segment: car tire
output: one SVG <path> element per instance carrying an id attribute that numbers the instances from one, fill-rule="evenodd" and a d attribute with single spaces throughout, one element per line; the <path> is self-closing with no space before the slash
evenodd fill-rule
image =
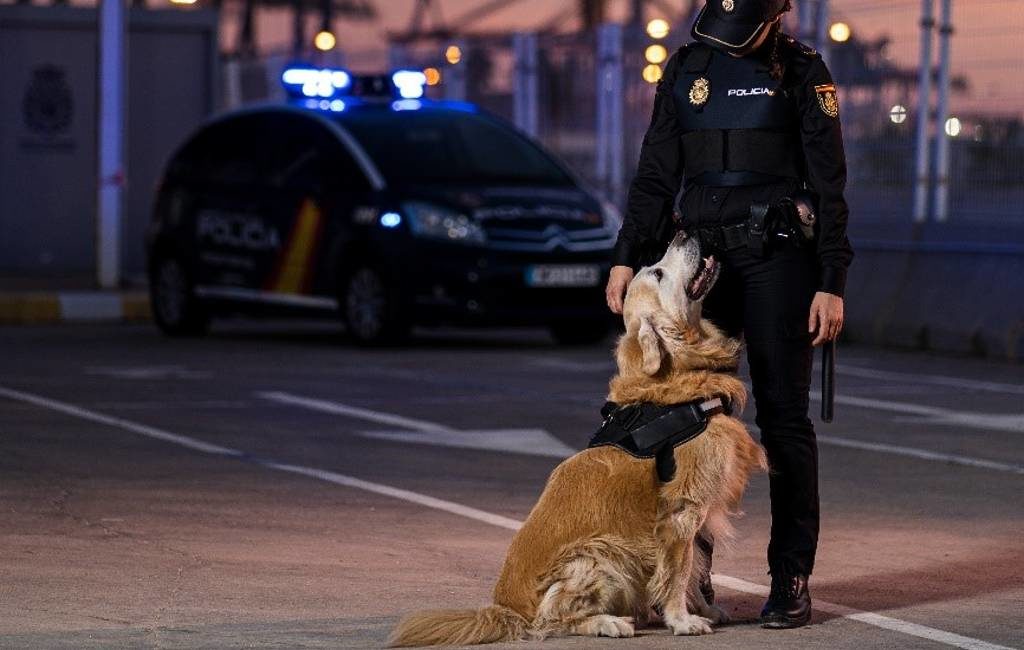
<path id="1" fill-rule="evenodd" d="M 400 342 L 408 336 L 411 326 L 395 290 L 378 270 L 367 266 L 361 266 L 348 273 L 343 284 L 343 289 L 339 304 L 348 334 L 357 344 L 369 346 L 391 344 Z"/>
<path id="2" fill-rule="evenodd" d="M 165 256 L 157 259 L 153 267 L 150 279 L 150 294 L 152 315 L 156 324 L 164 334 L 174 337 L 201 336 L 208 331 L 210 320 L 209 312 L 204 304 L 195 296 L 193 284 L 180 260 L 172 256 Z"/>
<path id="3" fill-rule="evenodd" d="M 594 345 L 605 341 L 609 335 L 611 328 L 606 320 L 599 318 L 575 321 L 565 321 L 551 324 L 549 328 L 551 335 L 560 345 L 573 346 Z"/>

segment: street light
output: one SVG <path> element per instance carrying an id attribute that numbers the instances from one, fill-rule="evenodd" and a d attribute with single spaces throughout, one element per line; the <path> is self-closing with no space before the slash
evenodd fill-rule
<path id="1" fill-rule="evenodd" d="M 650 21 L 647 25 L 646 29 L 647 33 L 651 38 L 658 39 L 664 38 L 669 34 L 670 26 L 666 20 L 658 18 Z"/>
<path id="2" fill-rule="evenodd" d="M 652 63 L 646 66 L 643 70 L 643 78 L 649 83 L 653 84 L 658 82 L 662 77 L 663 73 L 660 66 Z"/>
<path id="3" fill-rule="evenodd" d="M 447 47 L 445 53 L 445 57 L 448 63 L 452 65 L 458 64 L 462 58 L 462 52 L 460 47 L 454 44 Z"/>
<path id="4" fill-rule="evenodd" d="M 960 119 L 956 117 L 950 117 L 945 124 L 945 133 L 951 137 L 958 137 L 962 131 L 962 123 Z"/>
<path id="5" fill-rule="evenodd" d="M 647 47 L 645 51 L 645 57 L 648 62 L 654 64 L 661 64 L 667 59 L 668 55 L 666 48 L 660 44 L 655 44 Z"/>
<path id="6" fill-rule="evenodd" d="M 435 86 L 441 83 L 441 71 L 434 67 L 428 67 L 423 70 L 427 86 Z"/>
<path id="7" fill-rule="evenodd" d="M 334 49 L 337 41 L 335 36 L 330 30 L 322 30 L 314 36 L 314 44 L 317 49 L 325 52 Z"/>
<path id="8" fill-rule="evenodd" d="M 843 22 L 836 22 L 831 25 L 829 31 L 829 35 L 832 40 L 838 43 L 846 43 L 851 37 L 852 31 L 849 25 Z"/>
<path id="9" fill-rule="evenodd" d="M 903 124 L 908 118 L 908 112 L 905 106 L 898 104 L 892 107 L 890 111 L 890 120 L 895 124 Z"/>

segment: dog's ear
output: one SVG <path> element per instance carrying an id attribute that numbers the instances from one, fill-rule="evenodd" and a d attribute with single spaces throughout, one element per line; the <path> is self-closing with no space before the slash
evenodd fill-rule
<path id="1" fill-rule="evenodd" d="M 660 337 L 651 319 L 644 317 L 641 321 L 638 333 L 638 340 L 642 354 L 642 361 L 641 368 L 647 375 L 655 375 L 661 368 L 663 357 L 663 345 Z"/>

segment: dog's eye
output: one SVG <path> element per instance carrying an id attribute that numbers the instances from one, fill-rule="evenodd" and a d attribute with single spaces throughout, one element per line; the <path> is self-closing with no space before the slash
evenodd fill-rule
<path id="1" fill-rule="evenodd" d="M 663 278 L 664 274 L 662 270 L 660 268 L 656 268 L 652 270 L 652 273 L 659 283 Z"/>

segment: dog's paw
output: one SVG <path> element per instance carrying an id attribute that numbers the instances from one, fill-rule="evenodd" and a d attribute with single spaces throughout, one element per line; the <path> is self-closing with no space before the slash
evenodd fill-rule
<path id="1" fill-rule="evenodd" d="M 666 626 L 677 636 L 691 636 L 704 635 L 713 633 L 711 620 L 700 616 L 688 615 L 677 617 L 666 617 Z"/>
<path id="2" fill-rule="evenodd" d="M 634 627 L 632 623 L 624 618 L 607 615 L 597 615 L 588 620 L 595 636 L 600 636 L 616 638 L 626 638 L 634 636 Z"/>

